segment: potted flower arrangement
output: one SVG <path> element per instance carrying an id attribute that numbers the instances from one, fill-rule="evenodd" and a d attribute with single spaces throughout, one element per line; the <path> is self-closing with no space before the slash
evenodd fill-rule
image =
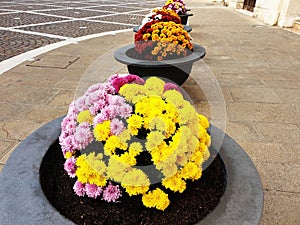
<path id="1" fill-rule="evenodd" d="M 134 32 L 136 32 L 141 28 L 147 23 L 152 21 L 163 22 L 167 22 L 172 21 L 176 23 L 181 24 L 181 19 L 179 15 L 174 11 L 170 9 L 167 9 L 163 8 L 159 9 L 155 8 L 157 9 L 153 9 L 150 14 L 146 15 L 144 19 L 143 20 L 141 25 L 133 28 Z M 184 29 L 188 32 L 189 32 L 193 29 L 189 26 L 184 26 Z"/>
<path id="2" fill-rule="evenodd" d="M 193 63 L 194 62 L 204 57 L 206 52 L 204 48 L 196 44 L 192 44 L 191 39 L 187 31 L 183 30 L 183 26 L 172 21 L 168 22 L 162 22 L 152 21 L 147 23 L 135 34 L 134 45 L 129 45 L 117 50 L 115 53 L 115 59 L 122 63 L 126 64 L 130 73 L 138 75 L 142 77 L 155 75 L 167 78 L 175 82 L 180 85 L 186 81 L 191 71 Z"/>
<path id="3" fill-rule="evenodd" d="M 185 4 L 182 0 L 167 0 L 163 8 L 168 9 L 170 9 L 176 12 L 181 18 L 181 23 L 185 25 L 187 24 L 188 18 L 189 16 L 193 16 L 193 14 L 188 14 L 187 11 Z"/>
<path id="4" fill-rule="evenodd" d="M 181 20 L 177 13 L 172 10 L 163 8 L 159 9 L 156 8 L 152 10 L 150 14 L 146 15 L 142 22 L 142 23 L 141 27 L 148 22 L 155 20 L 162 22 L 166 22 L 173 21 L 173 22 L 181 24 Z"/>
<path id="5" fill-rule="evenodd" d="M 122 195 L 136 196 L 141 195 L 143 206 L 163 211 L 171 204 L 167 192 L 174 192 L 182 193 L 186 188 L 188 180 L 195 181 L 201 177 L 202 171 L 202 164 L 209 156 L 210 136 L 207 131 L 209 123 L 206 117 L 197 113 L 190 103 L 184 99 L 178 87 L 172 83 L 167 83 L 156 77 L 149 78 L 145 81 L 137 76 L 133 75 L 113 75 L 105 84 L 96 84 L 90 87 L 84 95 L 71 103 L 68 114 L 62 121 L 62 132 L 59 139 L 62 151 L 65 158 L 64 168 L 70 177 L 77 179 L 74 186 L 75 193 L 79 196 L 87 196 L 94 199 L 98 198 L 108 202 L 122 201 Z M 91 151 L 89 147 L 90 143 L 99 147 Z"/>
<path id="6" fill-rule="evenodd" d="M 58 224 L 62 225 L 79 224 L 153 224 L 157 225 L 180 224 L 216 225 L 229 224 L 233 225 L 248 224 L 258 225 L 262 214 L 263 192 L 261 181 L 253 163 L 243 149 L 232 139 L 214 126 L 209 124 L 206 118 L 198 114 L 189 102 L 185 101 L 183 89 L 171 83 L 167 83 L 155 77 L 145 80 L 133 75 L 113 75 L 105 83 L 92 85 L 84 95 L 71 103 L 67 116 L 60 117 L 48 123 L 31 134 L 16 148 L 0 174 L 0 215 L 2 224 Z M 216 156 L 215 148 L 220 150 Z M 217 144 L 222 140 L 222 146 Z M 212 163 L 207 167 L 212 158 Z M 224 135 L 224 139 L 218 139 Z"/>

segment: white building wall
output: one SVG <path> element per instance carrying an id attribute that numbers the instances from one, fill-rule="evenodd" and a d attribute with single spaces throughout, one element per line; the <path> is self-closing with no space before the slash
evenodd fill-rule
<path id="1" fill-rule="evenodd" d="M 294 24 L 295 19 L 298 17 L 300 17 L 300 0 L 285 0 L 282 5 L 278 21 L 278 26 L 283 27 L 292 27 Z"/>
<path id="2" fill-rule="evenodd" d="M 272 25 L 277 25 L 281 27 L 292 27 L 294 23 L 295 19 L 300 17 L 300 0 L 256 0 L 256 4 L 254 10 L 254 16 L 262 20 L 267 24 Z M 238 9 L 242 9 L 244 0 L 224 0 L 226 4 L 231 7 Z"/>
<path id="3" fill-rule="evenodd" d="M 286 1 L 284 0 L 257 0 L 256 3 L 254 10 L 254 16 L 262 20 L 266 23 L 270 25 L 275 25 L 277 24 L 280 13 L 280 9 L 282 4 L 282 1 Z M 290 0 L 286 0 L 288 1 Z"/>

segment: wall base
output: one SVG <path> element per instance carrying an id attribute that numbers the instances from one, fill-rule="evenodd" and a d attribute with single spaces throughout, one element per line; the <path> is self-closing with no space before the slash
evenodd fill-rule
<path id="1" fill-rule="evenodd" d="M 283 27 L 293 27 L 294 25 L 295 17 L 291 16 L 284 16 L 286 17 L 281 18 L 283 17 L 279 18 L 278 22 L 278 26 Z"/>
<path id="2" fill-rule="evenodd" d="M 257 7 L 255 7 L 254 10 L 254 17 L 255 17 L 263 21 L 267 24 L 272 26 L 276 25 L 279 17 L 279 12 L 268 9 Z"/>

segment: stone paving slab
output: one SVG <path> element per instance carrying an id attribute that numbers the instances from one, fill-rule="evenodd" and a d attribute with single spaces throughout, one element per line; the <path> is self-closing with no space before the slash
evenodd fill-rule
<path id="1" fill-rule="evenodd" d="M 103 10 L 95 11 L 97 10 L 93 10 L 75 9 L 63 9 L 61 10 L 56 10 L 46 11 L 42 11 L 43 14 L 47 14 L 51 15 L 62 16 L 72 18 L 85 18 L 102 15 L 111 14 L 115 12 L 111 11 L 113 12 L 107 12 Z"/>
<path id="2" fill-rule="evenodd" d="M 48 22 L 52 22 L 60 20 L 65 20 L 65 18 L 60 18 L 49 16 L 38 15 L 29 13 L 21 12 L 23 13 L 4 14 L 0 15 L 0 27 L 13 27 L 23 25 L 35 24 L 40 23 Z"/>
<path id="3" fill-rule="evenodd" d="M 141 10 L 146 9 L 142 7 L 122 6 L 98 6 L 100 7 L 94 7 L 89 9 L 92 10 L 100 10 L 112 12 L 128 12 Z"/>
<path id="4" fill-rule="evenodd" d="M 4 30 L 0 30 L 0 37 L 1 35 L 0 44 L 0 61 L 2 61 L 10 57 L 12 57 L 31 50 L 54 43 L 61 41 L 61 39 L 56 38 L 44 37 L 40 37 L 37 39 L 35 35 L 16 32 Z"/>
<path id="5" fill-rule="evenodd" d="M 256 123 L 256 127 L 258 128 L 262 135 L 264 139 L 264 140 L 268 141 L 284 143 L 292 143 L 296 144 L 299 143 L 299 137 L 300 133 L 298 127 L 294 124 L 274 123 L 270 123 L 258 122 L 260 123 Z"/>
<path id="6" fill-rule="evenodd" d="M 291 193 L 298 193 L 299 195 L 300 189 L 300 167 L 299 165 L 295 165 L 279 163 L 272 163 L 266 162 L 262 163 L 258 162 L 254 162 L 260 175 L 265 191 L 277 191 Z"/>
<path id="7" fill-rule="evenodd" d="M 273 89 L 269 88 L 256 88 L 250 87 L 252 88 L 240 87 L 230 87 L 229 90 L 232 96 L 234 101 L 239 102 L 254 102 L 261 103 L 259 102 L 268 103 L 281 103 L 282 99 L 280 98 L 275 94 Z"/>
<path id="8" fill-rule="evenodd" d="M 247 152 L 253 161 L 263 163 L 271 163 L 278 164 L 283 163 L 285 164 L 296 165 L 299 163 L 300 159 L 300 145 L 290 145 L 290 143 L 276 143 L 274 142 L 258 141 L 259 140 L 251 142 L 243 141 L 238 143 L 247 151 Z M 270 157 L 270 152 L 272 153 L 272 157 Z M 283 155 L 283 151 L 284 153 L 284 157 L 282 157 Z"/>
<path id="9" fill-rule="evenodd" d="M 57 7 L 68 7 L 79 8 L 93 6 L 93 4 L 92 3 L 76 2 L 56 2 L 54 3 L 53 1 L 49 1 L 50 4 L 49 5 Z"/>
<path id="10" fill-rule="evenodd" d="M 61 7 L 52 5 L 51 6 L 49 5 L 35 5 L 27 4 L 29 5 L 25 4 L 27 5 L 14 5 L 7 7 L 6 8 L 6 9 L 13 10 L 30 11 L 42 10 L 47 9 L 58 9 Z M 2 3 L 1 4 L 2 6 Z"/>
<path id="11" fill-rule="evenodd" d="M 77 20 L 79 21 L 71 21 L 62 23 L 52 24 L 33 26 L 21 28 L 23 30 L 37 32 L 41 33 L 52 34 L 61 36 L 72 37 L 74 38 L 103 32 L 116 30 L 127 29 L 134 27 L 130 25 L 124 25 L 109 23 L 96 22 L 88 21 L 83 21 Z"/>
<path id="12" fill-rule="evenodd" d="M 270 191 L 266 192 L 265 191 L 264 200 L 264 214 L 262 218 L 261 225 L 292 225 L 299 224 L 299 217 L 295 216 L 300 214 L 300 207 L 299 209 L 300 201 L 299 194 L 287 193 L 283 192 Z"/>
<path id="13" fill-rule="evenodd" d="M 276 103 L 267 103 L 245 102 L 234 102 L 227 104 L 228 116 L 230 120 L 235 121 L 246 121 L 248 120 L 262 122 L 270 122 L 288 124 L 299 123 L 300 115 L 296 105 L 283 103 L 282 104 Z"/>
<path id="14" fill-rule="evenodd" d="M 118 15 L 113 15 L 96 18 L 93 18 L 93 20 L 107 21 L 111 21 L 116 22 L 130 24 L 140 25 L 144 17 L 143 15 L 139 15 L 125 14 L 122 14 Z"/>

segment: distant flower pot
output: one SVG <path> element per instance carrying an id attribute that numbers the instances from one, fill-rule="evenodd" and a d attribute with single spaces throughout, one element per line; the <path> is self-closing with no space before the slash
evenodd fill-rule
<path id="1" fill-rule="evenodd" d="M 184 57 L 168 60 L 159 61 L 153 60 L 146 60 L 138 59 L 131 57 L 133 51 L 135 51 L 134 43 L 121 48 L 116 51 L 115 52 L 114 56 L 116 60 L 126 65 L 129 73 L 137 75 L 141 77 L 156 76 L 169 79 L 179 85 L 182 85 L 188 78 L 191 72 L 192 67 L 194 62 L 199 60 L 205 56 L 206 52 L 205 48 L 197 44 L 193 44 L 193 49 L 194 51 L 190 54 Z"/>
<path id="2" fill-rule="evenodd" d="M 188 17 L 191 16 L 192 16 L 194 15 L 190 13 L 187 13 L 183 14 L 179 14 L 179 15 L 181 19 L 181 24 L 186 25 L 188 21 Z"/>
<path id="3" fill-rule="evenodd" d="M 191 32 L 192 31 L 192 27 L 190 26 L 184 25 L 184 30 L 188 32 Z M 135 26 L 133 29 L 134 32 L 138 32 L 138 31 L 140 27 L 139 26 Z"/>

